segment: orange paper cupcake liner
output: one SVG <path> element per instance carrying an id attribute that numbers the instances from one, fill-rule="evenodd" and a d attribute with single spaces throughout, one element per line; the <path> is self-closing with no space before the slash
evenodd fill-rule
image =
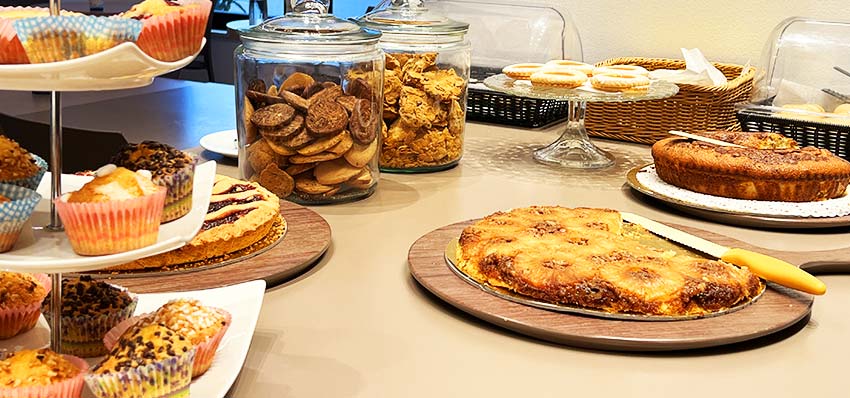
<path id="1" fill-rule="evenodd" d="M 210 1 L 203 0 L 185 3 L 192 7 L 182 7 L 182 12 L 172 12 L 164 15 L 154 16 L 144 20 L 144 26 L 136 44 L 146 53 L 152 57 L 162 61 L 170 62 L 177 61 L 192 55 L 198 50 L 206 31 L 206 27 L 212 5 Z"/>
<path id="2" fill-rule="evenodd" d="M 11 20 L 0 18 L 0 64 L 26 64 L 30 62 L 23 47 L 15 31 Z"/>
<path id="3" fill-rule="evenodd" d="M 74 251 L 81 255 L 104 255 L 128 251 L 153 244 L 157 239 L 166 190 L 161 187 L 156 193 L 132 199 L 116 201 L 83 203 L 70 203 L 60 198 L 54 200 L 56 209 L 64 224 L 67 236 Z"/>

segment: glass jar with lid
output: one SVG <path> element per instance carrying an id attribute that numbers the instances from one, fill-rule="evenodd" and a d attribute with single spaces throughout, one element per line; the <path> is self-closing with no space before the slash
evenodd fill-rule
<path id="1" fill-rule="evenodd" d="M 235 51 L 237 129 L 239 146 L 239 167 L 242 178 L 257 182 L 280 197 L 300 204 L 327 204 L 366 198 L 375 191 L 379 175 L 378 156 L 380 147 L 383 64 L 383 54 L 378 45 L 380 33 L 327 14 L 327 0 L 293 0 L 293 12 L 240 31 L 241 44 Z"/>
<path id="2" fill-rule="evenodd" d="M 469 25 L 432 12 L 419 0 L 393 0 L 387 8 L 377 10 L 358 19 L 362 26 L 380 31 L 382 35 L 380 45 L 386 54 L 384 77 L 383 138 L 380 154 L 380 169 L 389 172 L 426 172 L 447 169 L 457 164 L 462 156 L 467 94 L 471 59 L 471 47 L 466 37 Z"/>

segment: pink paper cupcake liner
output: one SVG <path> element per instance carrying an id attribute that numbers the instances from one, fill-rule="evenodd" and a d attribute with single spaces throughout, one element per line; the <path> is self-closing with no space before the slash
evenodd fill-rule
<path id="1" fill-rule="evenodd" d="M 154 16 L 144 20 L 144 26 L 137 42 L 138 47 L 152 57 L 162 61 L 171 62 L 185 58 L 192 55 L 199 49 L 206 30 L 207 21 L 209 17 L 212 4 L 209 0 L 188 0 L 181 3 L 183 11 Z"/>
<path id="2" fill-rule="evenodd" d="M 30 305 L 16 308 L 0 308 L 0 339 L 10 338 L 27 331 L 33 328 L 37 322 L 41 314 L 41 305 L 44 297 Z M 43 274 L 30 274 L 35 280 L 45 288 L 45 298 L 51 289 L 49 276 Z"/>
<path id="3" fill-rule="evenodd" d="M 163 187 L 155 193 L 132 199 L 115 201 L 83 203 L 70 203 L 60 197 L 54 200 L 56 209 L 65 226 L 66 233 L 74 251 L 81 255 L 102 255 L 123 252 L 150 245 L 156 242 L 160 223 L 166 191 Z"/>
<path id="4" fill-rule="evenodd" d="M 73 378 L 60 382 L 45 386 L 34 386 L 11 388 L 0 388 L 0 398 L 80 398 L 86 374 L 89 367 L 87 363 L 83 359 L 69 355 L 62 356 L 80 370 L 79 374 Z"/>
<path id="5" fill-rule="evenodd" d="M 195 378 L 206 372 L 211 366 L 216 352 L 224 336 L 232 321 L 232 317 L 230 313 L 222 309 L 213 308 L 225 317 L 226 325 L 221 328 L 219 332 L 209 338 L 205 341 L 195 346 L 197 352 L 194 359 L 192 377 Z M 117 343 L 124 332 L 145 317 L 154 315 L 152 313 L 149 313 L 138 316 L 132 317 L 118 324 L 104 336 L 103 341 L 105 347 L 110 351 Z"/>
<path id="6" fill-rule="evenodd" d="M 98 398 L 140 398 L 173 396 L 177 393 L 187 390 L 191 380 L 193 359 L 196 353 L 194 348 L 181 356 L 172 357 L 143 366 L 122 371 L 99 374 L 89 374 L 85 376 L 85 380 L 93 394 Z"/>

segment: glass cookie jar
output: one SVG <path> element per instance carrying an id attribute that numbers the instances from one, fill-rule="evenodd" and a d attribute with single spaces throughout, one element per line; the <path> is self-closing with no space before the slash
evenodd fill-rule
<path id="1" fill-rule="evenodd" d="M 363 16 L 358 21 L 362 26 L 380 31 L 382 35 L 380 45 L 386 54 L 384 77 L 382 143 L 380 154 L 380 167 L 382 171 L 416 173 L 442 170 L 455 166 L 462 157 L 469 76 L 471 60 L 471 47 L 466 37 L 469 25 L 433 13 L 418 0 L 393 0 L 390 6 Z"/>
<path id="2" fill-rule="evenodd" d="M 239 166 L 242 178 L 256 181 L 280 197 L 301 204 L 326 204 L 355 200 L 367 197 L 375 191 L 379 175 L 378 154 L 380 150 L 383 54 L 378 45 L 379 33 L 327 14 L 327 1 L 296 0 L 292 12 L 240 31 L 241 44 L 235 51 L 237 124 L 239 147 Z"/>

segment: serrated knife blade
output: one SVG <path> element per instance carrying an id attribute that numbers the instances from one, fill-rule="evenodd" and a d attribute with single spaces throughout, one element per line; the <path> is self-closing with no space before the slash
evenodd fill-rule
<path id="1" fill-rule="evenodd" d="M 672 241 L 689 247 L 726 262 L 742 267 L 746 267 L 755 274 L 764 279 L 781 285 L 812 294 L 821 295 L 827 291 L 824 283 L 805 271 L 787 262 L 767 255 L 738 248 L 730 248 L 707 240 L 649 219 L 632 213 L 620 212 L 624 221 L 639 225 L 654 234 Z"/>

